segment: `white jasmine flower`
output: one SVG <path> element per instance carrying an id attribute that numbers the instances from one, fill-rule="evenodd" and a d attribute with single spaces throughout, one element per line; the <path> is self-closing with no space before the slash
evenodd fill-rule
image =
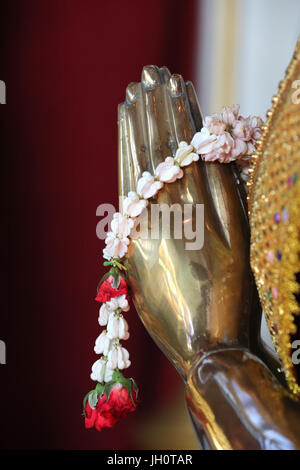
<path id="1" fill-rule="evenodd" d="M 126 340 L 129 338 L 128 325 L 127 321 L 124 319 L 122 315 L 112 314 L 114 315 L 111 315 L 108 322 L 107 331 L 107 337 L 111 339 L 119 338 L 120 339 Z"/>
<path id="2" fill-rule="evenodd" d="M 177 165 L 175 165 L 175 160 L 171 157 L 167 157 L 164 162 L 160 163 L 157 167 L 155 171 L 155 174 L 159 180 L 166 183 L 170 183 L 175 182 L 177 178 L 178 179 L 182 178 L 183 174 L 183 172 L 181 168 Z"/>
<path id="3" fill-rule="evenodd" d="M 128 250 L 128 246 L 130 242 L 128 238 L 126 237 L 122 238 L 118 238 L 113 232 L 108 232 L 105 240 L 106 246 L 107 247 L 103 249 L 103 256 L 104 258 L 109 260 L 112 258 L 123 258 L 127 252 Z"/>
<path id="4" fill-rule="evenodd" d="M 107 327 L 108 336 L 112 339 L 114 339 L 118 338 L 119 328 L 119 320 L 118 315 L 114 314 L 110 316 Z"/>
<path id="5" fill-rule="evenodd" d="M 108 363 L 109 368 L 114 369 L 116 369 L 118 364 L 118 352 L 116 344 L 111 350 L 108 355 L 108 360 L 107 365 Z"/>
<path id="6" fill-rule="evenodd" d="M 131 363 L 129 359 L 129 354 L 127 350 L 120 345 L 115 345 L 108 355 L 108 361 L 107 363 L 108 367 L 112 369 L 116 369 L 117 367 L 121 370 L 129 367 Z"/>
<path id="7" fill-rule="evenodd" d="M 129 236 L 132 228 L 134 224 L 134 221 L 118 212 L 114 214 L 111 224 L 111 229 L 115 236 L 119 238 L 119 239 L 123 239 Z"/>
<path id="8" fill-rule="evenodd" d="M 186 142 L 182 141 L 181 143 L 180 141 L 178 148 L 176 152 L 175 161 L 179 163 L 180 167 L 182 167 L 190 165 L 193 161 L 197 161 L 199 160 L 199 156 L 198 154 L 194 152 L 194 149 L 192 145 L 188 145 Z"/>
<path id="9" fill-rule="evenodd" d="M 197 153 L 202 155 L 203 154 L 210 153 L 213 149 L 214 142 L 217 140 L 217 136 L 215 134 L 211 134 L 209 130 L 205 127 L 203 127 L 200 132 L 197 132 L 194 136 L 191 142 L 191 144 L 195 149 Z"/>
<path id="10" fill-rule="evenodd" d="M 129 216 L 130 217 L 138 217 L 147 206 L 148 205 L 148 201 L 144 199 L 139 199 L 138 195 L 134 192 L 132 191 L 128 193 L 128 197 L 123 201 L 123 210 L 124 214 Z"/>
<path id="11" fill-rule="evenodd" d="M 120 346 L 118 348 L 118 367 L 120 370 L 128 368 L 131 364 L 131 362 L 129 359 L 129 352 L 124 348 Z"/>
<path id="12" fill-rule="evenodd" d="M 96 354 L 103 354 L 107 356 L 110 349 L 111 349 L 112 343 L 111 339 L 108 334 L 108 333 L 105 329 L 98 337 L 96 340 L 94 350 Z M 110 319 L 112 316 L 111 314 Z"/>
<path id="13" fill-rule="evenodd" d="M 112 313 L 114 313 L 117 309 L 121 309 L 123 311 L 128 311 L 130 307 L 125 294 L 122 294 L 124 295 L 114 297 L 109 301 L 102 304 L 99 310 L 99 316 L 98 321 L 100 325 L 101 326 L 106 326 Z"/>
<path id="14" fill-rule="evenodd" d="M 142 177 L 138 180 L 137 187 L 137 194 L 145 199 L 148 199 L 152 197 L 163 187 L 163 183 L 159 181 L 155 181 L 154 177 L 148 172 L 146 171 L 147 172 L 143 172 Z"/>
<path id="15" fill-rule="evenodd" d="M 102 304 L 99 310 L 99 316 L 98 321 L 101 327 L 107 325 L 108 320 L 110 315 L 112 314 L 113 310 L 110 306 L 110 302 L 106 302 Z"/>
<path id="16" fill-rule="evenodd" d="M 110 368 L 109 369 L 107 362 L 103 359 L 99 359 L 93 364 L 92 368 L 91 379 L 100 383 L 104 382 L 102 381 L 108 382 L 112 380 L 112 376 L 114 372 L 115 371 Z"/>
<path id="17" fill-rule="evenodd" d="M 106 363 L 106 366 L 104 378 L 104 382 L 109 382 L 111 381 L 113 376 L 114 370 L 109 368 Z"/>
<path id="18" fill-rule="evenodd" d="M 130 307 L 128 302 L 124 293 L 123 295 L 114 297 L 109 301 L 107 303 L 108 306 L 111 311 L 116 311 L 114 310 L 120 309 L 123 311 L 128 311 Z"/>
<path id="19" fill-rule="evenodd" d="M 121 315 L 119 319 L 119 338 L 125 340 L 127 340 L 129 337 L 130 336 L 129 331 L 128 324 L 127 322 L 122 315 Z"/>
<path id="20" fill-rule="evenodd" d="M 95 381 L 102 382 L 103 382 L 104 378 L 106 365 L 106 361 L 102 359 L 98 359 L 93 365 L 92 368 L 91 379 Z"/>

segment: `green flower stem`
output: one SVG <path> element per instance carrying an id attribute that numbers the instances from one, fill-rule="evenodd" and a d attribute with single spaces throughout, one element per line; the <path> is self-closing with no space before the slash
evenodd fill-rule
<path id="1" fill-rule="evenodd" d="M 102 264 L 105 266 L 110 266 L 117 267 L 121 270 L 123 270 L 127 271 L 127 268 L 125 266 L 115 259 L 110 260 L 112 261 L 106 261 Z"/>

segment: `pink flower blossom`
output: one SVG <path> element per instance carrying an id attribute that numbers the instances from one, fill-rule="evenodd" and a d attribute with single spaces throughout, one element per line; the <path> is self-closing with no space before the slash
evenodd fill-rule
<path id="1" fill-rule="evenodd" d="M 234 105 L 230 107 L 228 106 L 223 107 L 220 116 L 221 121 L 227 126 L 225 127 L 233 127 L 235 123 L 236 119 L 237 121 L 239 117 L 239 105 Z"/>
<path id="2" fill-rule="evenodd" d="M 243 141 L 248 141 L 251 137 L 252 130 L 247 120 L 241 117 L 240 116 L 239 120 L 236 120 L 233 125 L 232 134 L 233 132 L 234 137 Z"/>
<path id="3" fill-rule="evenodd" d="M 208 161 L 213 161 L 218 160 L 223 163 L 227 163 L 236 160 L 243 160 L 248 161 L 256 149 L 256 141 L 261 135 L 261 128 L 263 121 L 258 117 L 254 116 L 250 116 L 246 119 L 239 115 L 239 105 L 228 107 L 223 107 L 221 113 L 206 117 L 204 121 L 204 127 L 201 131 L 201 134 L 206 128 L 206 132 L 213 133 L 216 139 L 210 146 L 209 151 L 205 151 L 200 146 L 198 153 L 201 154 L 203 160 Z M 193 139 L 200 134 L 196 133 Z"/>
<path id="4" fill-rule="evenodd" d="M 205 161 L 213 161 L 217 160 L 223 163 L 228 163 L 234 160 L 233 155 L 232 157 L 232 152 L 234 148 L 234 140 L 228 132 L 224 132 L 222 135 L 218 136 L 218 139 L 214 142 L 212 151 L 206 155 L 202 155 L 202 159 Z"/>
<path id="5" fill-rule="evenodd" d="M 208 129 L 211 134 L 220 135 L 224 132 L 226 128 L 226 124 L 222 121 L 221 116 L 220 114 L 214 114 L 211 116 L 206 116 L 203 122 L 203 127 Z"/>
<path id="6" fill-rule="evenodd" d="M 232 155 L 233 159 L 237 159 L 242 157 L 247 151 L 247 145 L 243 140 L 236 138 L 238 139 L 234 139 L 234 146 L 232 151 Z"/>

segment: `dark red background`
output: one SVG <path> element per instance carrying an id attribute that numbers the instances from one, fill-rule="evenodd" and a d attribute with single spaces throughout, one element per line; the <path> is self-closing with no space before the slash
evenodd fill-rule
<path id="1" fill-rule="evenodd" d="M 134 361 L 129 374 L 136 378 L 141 390 L 142 403 L 136 413 L 112 430 L 100 433 L 85 430 L 81 415 L 82 398 L 93 385 L 89 377 L 91 365 L 97 359 L 92 349 L 98 332 L 98 306 L 93 300 L 97 283 L 103 272 L 101 257 L 103 243 L 96 238 L 96 207 L 103 202 L 117 203 L 117 106 L 124 98 L 126 84 L 140 79 L 142 66 L 148 64 L 167 65 L 172 72 L 179 72 L 187 79 L 193 79 L 193 48 L 196 2 L 192 0 L 111 1 L 87 0 L 29 0 L 1 3 L 0 36 L 0 79 L 7 83 L 7 104 L 0 107 L 1 161 L 2 303 L 0 325 L 0 338 L 7 343 L 7 364 L 0 366 L 0 448 L 133 449 L 137 446 L 132 433 L 127 432 L 129 426 L 134 429 L 135 423 L 142 420 L 144 410 L 161 406 L 180 384 L 179 378 L 142 327 L 134 309 L 128 314 L 132 334 L 127 346 Z"/>

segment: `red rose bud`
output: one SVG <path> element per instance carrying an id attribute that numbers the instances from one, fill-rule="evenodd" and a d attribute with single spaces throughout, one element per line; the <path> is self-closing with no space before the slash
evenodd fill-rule
<path id="1" fill-rule="evenodd" d="M 110 393 L 108 401 L 105 393 L 101 398 L 100 396 L 94 410 L 90 405 L 89 400 L 87 400 L 85 411 L 85 427 L 90 428 L 95 427 L 99 432 L 104 428 L 113 427 L 121 418 L 125 418 L 136 409 L 137 399 L 133 385 L 132 387 L 131 396 L 126 387 L 119 383 L 116 383 Z"/>
<path id="2" fill-rule="evenodd" d="M 95 300 L 103 303 L 109 301 L 111 298 L 125 294 L 128 301 L 129 301 L 127 285 L 126 281 L 124 277 L 120 276 L 119 279 L 120 282 L 118 287 L 114 289 L 113 285 L 115 282 L 114 278 L 111 274 L 109 277 L 102 282 L 98 290 L 97 296 L 96 296 Z"/>

